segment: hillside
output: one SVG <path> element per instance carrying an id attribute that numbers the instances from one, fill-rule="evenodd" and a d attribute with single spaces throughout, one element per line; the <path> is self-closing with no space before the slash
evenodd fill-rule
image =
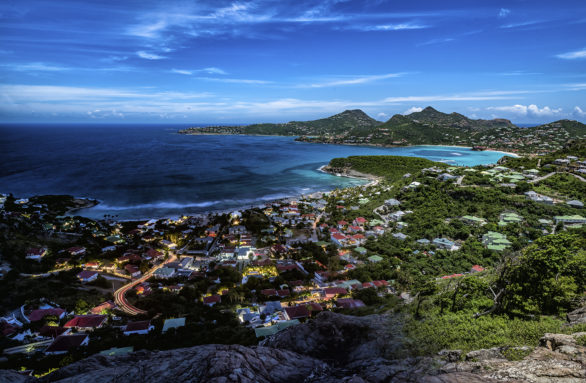
<path id="1" fill-rule="evenodd" d="M 420 145 L 422 144 L 476 146 L 482 148 L 533 154 L 549 153 L 563 148 L 569 140 L 586 138 L 586 125 L 573 120 L 561 120 L 529 128 L 519 128 L 510 121 L 505 119 L 484 120 L 480 119 L 472 119 L 457 113 L 443 113 L 429 106 L 421 111 L 405 115 L 396 114 L 384 123 L 371 118 L 361 110 L 348 110 L 326 118 L 310 121 L 294 121 L 278 124 L 267 123 L 242 126 L 215 126 L 190 128 L 179 131 L 180 134 L 198 135 L 202 134 L 298 136 L 297 141 L 321 143 L 387 146 Z"/>
<path id="2" fill-rule="evenodd" d="M 361 110 L 347 110 L 343 112 L 326 118 L 310 121 L 292 121 L 287 123 L 279 124 L 265 123 L 267 124 L 255 124 L 244 126 L 216 126 L 201 128 L 191 128 L 180 131 L 181 134 L 236 134 L 259 135 L 280 135 L 289 136 L 312 135 L 318 136 L 327 135 L 346 134 L 349 132 L 367 132 L 383 123 L 370 117 Z"/>
<path id="3" fill-rule="evenodd" d="M 332 173 L 347 174 L 351 171 L 382 177 L 391 182 L 401 178 L 407 173 L 415 173 L 420 171 L 425 168 L 434 167 L 446 168 L 447 164 L 432 161 L 422 158 L 414 157 L 392 156 L 352 156 L 345 158 L 335 158 L 331 160 L 327 167 L 322 169 Z"/>

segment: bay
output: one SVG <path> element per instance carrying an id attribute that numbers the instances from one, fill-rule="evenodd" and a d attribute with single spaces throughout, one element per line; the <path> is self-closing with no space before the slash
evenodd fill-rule
<path id="1" fill-rule="evenodd" d="M 78 213 L 93 218 L 101 218 L 106 214 L 117 215 L 119 219 L 135 219 L 169 217 L 255 205 L 259 202 L 362 184 L 362 180 L 334 176 L 320 172 L 318 168 L 333 158 L 355 155 L 391 155 L 414 156 L 466 166 L 495 163 L 504 153 L 486 151 L 480 152 L 458 147 L 420 146 L 393 148 L 315 144 L 294 141 L 294 137 L 256 136 L 188 136 L 175 133 L 185 125 L 101 125 L 97 124 L 43 125 L 0 125 L 0 193 L 11 193 L 18 197 L 46 194 L 64 194 L 98 199 L 101 203 L 95 207 Z"/>

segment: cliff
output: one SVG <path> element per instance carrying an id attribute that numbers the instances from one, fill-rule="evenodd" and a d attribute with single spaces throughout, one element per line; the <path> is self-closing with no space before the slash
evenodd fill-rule
<path id="1" fill-rule="evenodd" d="M 400 336 L 401 318 L 397 316 L 375 315 L 359 317 L 323 312 L 313 321 L 292 327 L 265 340 L 258 347 L 247 347 L 236 345 L 207 345 L 167 351 L 140 351 L 122 356 L 108 357 L 96 355 L 65 367 L 39 380 L 9 371 L 0 371 L 0 381 L 17 383 L 130 382 L 152 383 L 157 382 L 239 382 L 243 383 L 264 382 L 350 382 L 354 383 L 373 382 L 475 383 L 503 381 L 508 382 L 582 382 L 586 377 L 586 347 L 581 345 L 584 333 L 571 335 L 545 334 L 539 347 L 514 350 L 505 348 L 474 351 L 464 356 L 457 351 L 442 352 L 442 357 L 409 357 L 407 342 Z M 529 354 L 523 358 L 510 358 L 520 353 Z"/>

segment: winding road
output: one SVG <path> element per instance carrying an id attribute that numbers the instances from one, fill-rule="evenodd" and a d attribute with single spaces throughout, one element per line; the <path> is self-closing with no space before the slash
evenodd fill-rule
<path id="1" fill-rule="evenodd" d="M 156 270 L 171 262 L 174 262 L 176 259 L 176 255 L 170 253 L 170 257 L 164 262 L 152 268 L 140 278 L 129 283 L 123 286 L 119 289 L 115 291 L 114 296 L 115 302 L 120 310 L 128 314 L 133 315 L 146 314 L 147 311 L 137 308 L 132 305 L 126 300 L 125 295 L 129 290 L 133 288 L 137 285 L 149 279 Z"/>

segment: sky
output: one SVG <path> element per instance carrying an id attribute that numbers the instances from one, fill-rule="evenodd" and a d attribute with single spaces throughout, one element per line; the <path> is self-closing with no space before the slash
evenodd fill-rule
<path id="1" fill-rule="evenodd" d="M 566 118 L 586 122 L 586 0 L 429 1 L 365 0 L 262 0 L 240 1 L 209 0 L 193 1 L 3 0 L 0 4 L 0 122 L 201 123 L 221 124 L 305 120 L 325 117 L 349 109 L 361 109 L 382 122 L 397 113 L 406 114 L 430 105 L 442 112 L 460 112 L 472 118 L 507 118 L 518 123 L 541 123 Z"/>

